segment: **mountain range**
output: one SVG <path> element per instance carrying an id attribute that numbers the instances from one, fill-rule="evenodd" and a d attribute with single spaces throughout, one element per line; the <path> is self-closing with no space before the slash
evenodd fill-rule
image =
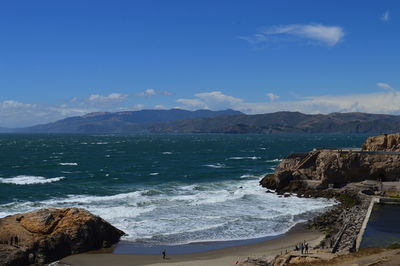
<path id="1" fill-rule="evenodd" d="M 30 133 L 110 133 L 121 133 L 130 133 L 149 132 L 148 127 L 155 123 L 163 123 L 180 120 L 192 119 L 202 117 L 202 118 L 209 117 L 231 115 L 237 115 L 242 114 L 241 112 L 232 110 L 215 111 L 205 110 L 189 111 L 180 109 L 171 109 L 169 110 L 143 110 L 139 111 L 109 112 L 104 112 L 90 113 L 86 115 L 66 118 L 55 122 L 16 130 L 17 132 Z"/>
<path id="2" fill-rule="evenodd" d="M 7 133 L 13 132 L 22 133 L 66 133 L 89 134 L 117 134 L 142 133 L 248 133 L 270 134 L 275 133 L 387 133 L 400 132 L 400 116 L 394 115 L 359 113 L 344 113 L 318 114 L 314 115 L 295 112 L 278 112 L 265 114 L 247 115 L 231 109 L 220 111 L 201 110 L 191 111 L 177 109 L 169 110 L 147 110 L 118 112 L 90 113 L 86 115 L 67 118 L 51 123 L 24 128 L 12 129 L 0 128 L 0 132 Z"/>

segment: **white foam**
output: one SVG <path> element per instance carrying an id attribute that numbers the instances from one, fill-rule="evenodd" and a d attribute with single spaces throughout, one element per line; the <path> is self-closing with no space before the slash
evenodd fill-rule
<path id="1" fill-rule="evenodd" d="M 59 163 L 59 165 L 66 166 L 76 166 L 79 164 L 77 163 L 71 163 L 68 162 L 64 163 Z"/>
<path id="2" fill-rule="evenodd" d="M 257 160 L 262 158 L 259 157 L 254 156 L 250 157 L 230 157 L 229 160 Z"/>
<path id="3" fill-rule="evenodd" d="M 171 153 L 173 152 L 165 151 L 167 152 L 162 152 L 162 154 L 167 155 L 173 154 Z"/>
<path id="4" fill-rule="evenodd" d="M 279 198 L 276 194 L 265 193 L 265 189 L 258 185 L 259 179 L 255 176 L 247 175 L 245 179 L 232 182 L 232 180 L 206 183 L 168 183 L 158 187 L 153 187 L 149 190 L 144 189 L 104 196 L 84 195 L 70 195 L 64 198 L 54 198 L 42 201 L 28 202 L 16 202 L 0 205 L 0 216 L 29 211 L 46 207 L 78 207 L 85 208 L 95 214 L 100 216 L 128 234 L 124 239 L 131 240 L 141 239 L 142 241 L 163 244 L 174 244 L 207 241 L 245 239 L 270 235 L 275 235 L 288 230 L 293 225 L 303 219 L 307 212 L 324 209 L 322 208 L 332 205 L 332 201 L 321 199 L 312 199 L 292 197 L 286 198 Z"/>
<path id="5" fill-rule="evenodd" d="M 151 176 L 155 176 L 160 174 L 156 172 L 155 172 L 154 173 L 150 173 Z"/>
<path id="6" fill-rule="evenodd" d="M 219 163 L 215 163 L 217 164 L 209 164 L 205 165 L 206 167 L 215 168 L 227 168 L 227 167 L 226 165 Z"/>
<path id="7" fill-rule="evenodd" d="M 257 178 L 257 179 L 261 177 L 259 176 L 258 176 L 250 174 L 243 174 L 245 175 L 241 175 L 240 178 Z"/>
<path id="8" fill-rule="evenodd" d="M 21 175 L 11 178 L 0 178 L 0 183 L 4 183 L 20 185 L 24 185 L 43 184 L 50 183 L 59 181 L 65 178 L 65 177 L 46 178 L 41 176 L 34 176 Z"/>
<path id="9" fill-rule="evenodd" d="M 281 159 L 274 159 L 270 160 L 266 160 L 265 162 L 280 162 L 283 160 Z"/>

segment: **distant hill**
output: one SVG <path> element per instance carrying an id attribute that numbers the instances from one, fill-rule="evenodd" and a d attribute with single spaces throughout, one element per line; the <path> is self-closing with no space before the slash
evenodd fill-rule
<path id="1" fill-rule="evenodd" d="M 52 123 L 19 129 L 8 129 L 0 128 L 0 132 L 37 133 L 68 133 L 91 134 L 99 134 L 152 133 L 235 133 L 239 134 L 252 133 L 266 134 L 275 133 L 389 133 L 400 132 L 400 116 L 394 115 L 359 113 L 335 113 L 324 115 L 320 114 L 316 115 L 305 114 L 297 112 L 280 112 L 264 114 L 248 115 L 233 110 L 215 111 L 206 110 L 190 111 L 177 109 L 169 110 L 148 110 L 107 113 L 92 113 L 82 116 L 66 118 Z"/>
<path id="2" fill-rule="evenodd" d="M 264 134 L 273 133 L 380 133 L 384 132 L 387 133 L 400 132 L 400 116 L 392 115 L 357 113 L 335 113 L 324 115 L 320 114 L 316 115 L 312 115 L 295 112 L 278 112 L 274 113 L 254 115 L 234 115 L 223 117 L 215 117 L 201 118 L 163 123 L 157 123 L 148 128 L 150 131 L 156 133 L 170 133 L 174 132 L 189 133 L 260 133 Z"/>
<path id="3" fill-rule="evenodd" d="M 31 133 L 127 133 L 148 132 L 148 127 L 152 124 L 156 123 L 176 121 L 188 119 L 242 114 L 241 112 L 232 110 L 231 109 L 220 111 L 200 110 L 194 111 L 190 111 L 179 109 L 173 109 L 169 110 L 147 110 L 135 111 L 113 112 L 92 113 L 82 116 L 72 117 L 64 119 L 51 123 L 20 129 L 16 132 Z"/>
<path id="4" fill-rule="evenodd" d="M 14 131 L 16 130 L 8 128 L 0 127 L 0 133 L 9 133 Z"/>

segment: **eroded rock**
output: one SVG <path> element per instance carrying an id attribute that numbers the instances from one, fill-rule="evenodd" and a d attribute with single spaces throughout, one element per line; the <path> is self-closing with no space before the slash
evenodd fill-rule
<path id="1" fill-rule="evenodd" d="M 42 265 L 69 255 L 107 247 L 117 242 L 124 233 L 99 217 L 94 215 L 83 209 L 73 208 L 58 209 L 50 208 L 31 212 L 9 216 L 0 219 L 0 265 L 24 265 L 35 264 Z"/>

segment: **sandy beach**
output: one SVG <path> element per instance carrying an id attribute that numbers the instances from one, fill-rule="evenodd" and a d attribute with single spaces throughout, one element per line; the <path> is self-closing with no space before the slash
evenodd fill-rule
<path id="1" fill-rule="evenodd" d="M 283 253 L 287 250 L 292 250 L 295 244 L 305 240 L 309 243 L 311 247 L 319 243 L 323 238 L 323 234 L 317 231 L 306 229 L 302 223 L 294 227 L 288 232 L 280 237 L 270 240 L 253 244 L 232 247 L 191 254 L 173 255 L 167 255 L 167 259 L 163 260 L 161 255 L 144 255 L 101 253 L 86 253 L 70 256 L 60 260 L 60 263 L 75 266 L 100 266 L 113 265 L 117 266 L 134 265 L 182 265 L 195 266 L 206 265 L 210 266 L 235 265 L 237 261 L 242 261 L 250 257 L 260 257 L 273 255 Z"/>

